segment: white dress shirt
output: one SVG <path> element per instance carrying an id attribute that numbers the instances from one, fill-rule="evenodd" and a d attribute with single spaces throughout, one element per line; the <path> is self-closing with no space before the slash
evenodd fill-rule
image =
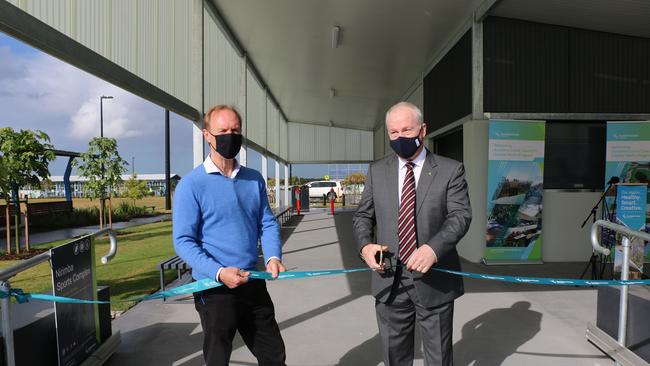
<path id="1" fill-rule="evenodd" d="M 218 173 L 225 176 L 224 172 L 213 162 L 209 154 L 205 160 L 204 160 L 203 164 L 204 168 L 208 174 L 214 173 Z M 234 163 L 234 168 L 229 178 L 234 179 L 237 175 L 240 170 L 240 165 L 239 163 L 235 158 Z"/>

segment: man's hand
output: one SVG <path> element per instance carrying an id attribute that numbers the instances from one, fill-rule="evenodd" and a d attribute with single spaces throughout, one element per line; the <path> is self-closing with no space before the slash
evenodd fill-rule
<path id="1" fill-rule="evenodd" d="M 383 273 L 384 269 L 384 263 L 378 263 L 375 257 L 378 252 L 386 252 L 388 249 L 388 247 L 377 244 L 372 243 L 365 245 L 362 249 L 361 254 L 364 260 L 369 267 L 375 271 Z"/>
<path id="2" fill-rule="evenodd" d="M 270 259 L 266 266 L 266 272 L 271 273 L 274 280 L 275 279 L 277 278 L 280 272 L 285 272 L 286 270 L 285 266 L 283 265 L 281 261 L 275 258 L 271 258 L 273 259 Z"/>
<path id="3" fill-rule="evenodd" d="M 437 261 L 437 257 L 434 251 L 430 246 L 425 244 L 419 247 L 410 257 L 406 265 L 406 269 L 410 271 L 414 270 L 421 273 L 426 273 Z"/>
<path id="4" fill-rule="evenodd" d="M 224 267 L 220 272 L 217 280 L 225 284 L 228 288 L 233 289 L 249 281 L 248 280 L 249 272 L 240 269 L 235 267 Z"/>

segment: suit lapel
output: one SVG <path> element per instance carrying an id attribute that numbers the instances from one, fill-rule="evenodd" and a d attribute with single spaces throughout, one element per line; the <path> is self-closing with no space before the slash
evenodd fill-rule
<path id="1" fill-rule="evenodd" d="M 385 174 L 387 181 L 387 189 L 390 206 L 389 208 L 391 213 L 397 217 L 399 209 L 399 191 L 398 193 L 399 186 L 398 182 L 399 178 L 398 173 L 398 160 L 395 154 L 392 158 L 387 160 L 386 165 L 386 174 Z"/>
<path id="2" fill-rule="evenodd" d="M 418 182 L 416 192 L 416 215 L 418 214 L 423 205 L 424 200 L 429 189 L 431 184 L 433 181 L 437 172 L 436 168 L 437 164 L 434 157 L 434 154 L 427 150 L 427 155 L 424 163 L 422 169 Z"/>

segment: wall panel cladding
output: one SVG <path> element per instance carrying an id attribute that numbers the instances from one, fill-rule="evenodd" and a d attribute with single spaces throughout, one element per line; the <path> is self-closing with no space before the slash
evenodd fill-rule
<path id="1" fill-rule="evenodd" d="M 266 148 L 267 115 L 266 110 L 266 94 L 258 82 L 251 73 L 247 73 L 247 91 L 246 112 L 247 138 L 259 145 Z"/>
<path id="2" fill-rule="evenodd" d="M 461 38 L 424 78 L 423 96 L 424 118 L 429 124 L 429 131 L 434 131 L 467 115 L 472 113 L 472 41 L 471 30 L 464 34 Z"/>
<path id="3" fill-rule="evenodd" d="M 386 133 L 385 129 L 385 125 L 382 124 L 380 128 L 375 131 L 374 132 L 374 137 L 373 135 L 374 143 L 374 160 L 379 159 L 384 156 L 384 145 L 385 145 L 384 141 Z"/>
<path id="4" fill-rule="evenodd" d="M 570 32 L 571 53 L 570 58 L 571 83 L 570 108 L 572 112 L 631 113 L 650 113 L 650 40 L 648 39 L 575 29 Z"/>
<path id="5" fill-rule="evenodd" d="M 205 42 L 204 65 L 205 107 L 207 109 L 216 104 L 231 104 L 243 112 L 245 105 L 243 90 L 245 73 L 245 66 L 243 58 L 238 55 L 236 51 L 218 26 L 210 11 L 206 9 L 204 16 L 204 32 Z"/>
<path id="6" fill-rule="evenodd" d="M 271 101 L 272 100 L 267 99 L 267 149 L 272 153 L 279 156 L 280 146 L 279 147 L 280 141 L 279 134 L 280 136 L 279 112 L 278 109 Z"/>
<path id="7" fill-rule="evenodd" d="M 488 17 L 484 23 L 484 111 L 489 112 L 554 112 L 559 113 L 568 112 L 568 66 L 567 62 L 569 49 L 568 28 L 495 17 Z"/>
<path id="8" fill-rule="evenodd" d="M 485 112 L 562 113 L 650 113 L 650 39 L 495 17 L 489 17 L 484 23 L 484 108 Z"/>
<path id="9" fill-rule="evenodd" d="M 280 152 L 279 154 L 280 158 L 285 159 L 283 160 L 288 160 L 288 126 L 286 121 L 281 115 L 280 117 Z"/>

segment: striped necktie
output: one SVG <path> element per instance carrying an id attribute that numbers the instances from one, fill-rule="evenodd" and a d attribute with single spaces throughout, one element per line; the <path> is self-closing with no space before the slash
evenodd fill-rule
<path id="1" fill-rule="evenodd" d="M 399 258 L 402 263 L 406 263 L 411 255 L 417 247 L 417 239 L 415 213 L 416 192 L 415 179 L 413 169 L 415 164 L 411 162 L 406 163 L 407 170 L 402 189 L 401 200 L 399 211 L 398 228 L 399 250 Z"/>

